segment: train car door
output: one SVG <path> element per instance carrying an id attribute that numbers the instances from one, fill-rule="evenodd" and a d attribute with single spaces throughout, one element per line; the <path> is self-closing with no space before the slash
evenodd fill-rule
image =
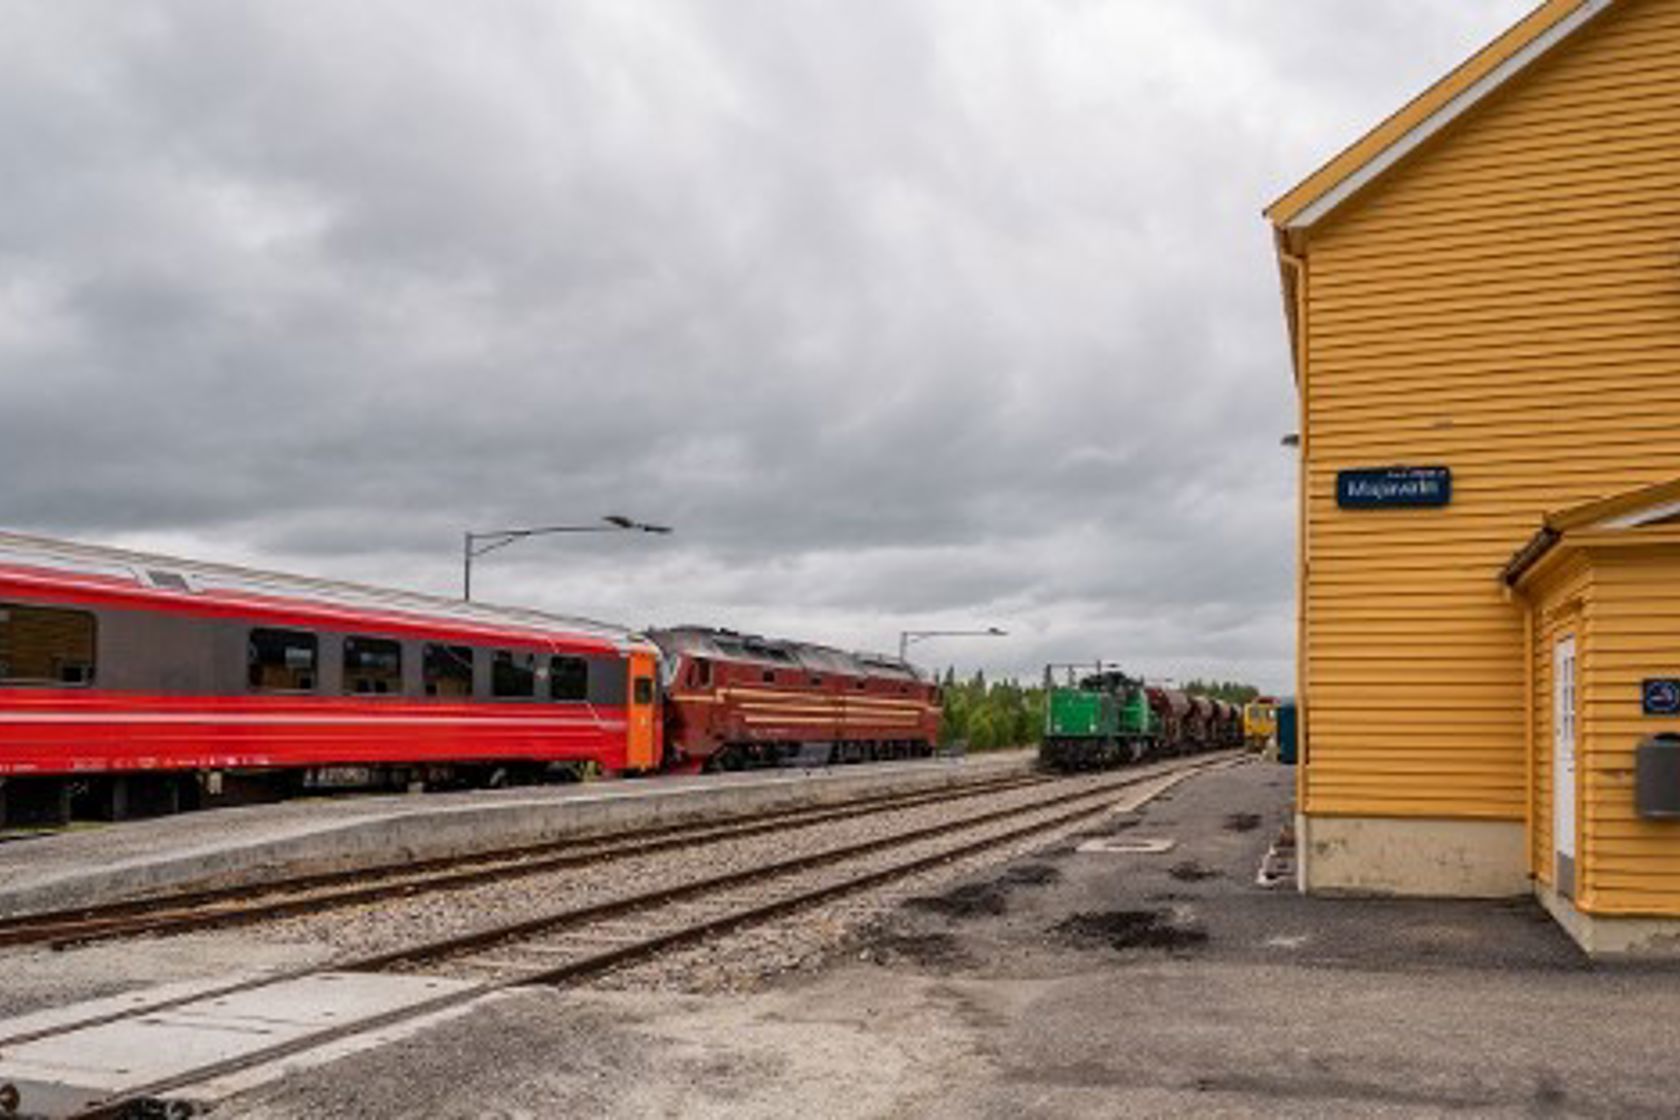
<path id="1" fill-rule="evenodd" d="M 629 684 L 627 760 L 626 767 L 633 770 L 649 770 L 657 768 L 660 762 L 656 720 L 657 709 L 656 660 L 651 653 L 637 651 L 629 655 Z"/>

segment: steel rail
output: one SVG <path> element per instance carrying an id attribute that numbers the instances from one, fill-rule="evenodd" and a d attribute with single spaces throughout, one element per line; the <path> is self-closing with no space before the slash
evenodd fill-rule
<path id="1" fill-rule="evenodd" d="M 694 822 L 431 859 L 414 863 L 315 874 L 257 884 L 164 895 L 94 907 L 70 908 L 0 920 L 0 945 L 46 944 L 55 949 L 115 938 L 238 925 L 406 895 L 464 889 L 499 879 L 515 878 L 599 862 L 609 862 L 696 844 L 716 843 L 754 835 L 1006 791 L 1055 780 L 1030 775 L 987 780 L 939 790 L 873 795 L 828 805 L 774 811 L 722 823 Z"/>
<path id="2" fill-rule="evenodd" d="M 323 971 L 355 970 L 364 962 L 351 961 L 342 964 L 326 963 L 252 977 L 226 985 L 200 990 L 1 1038 L 0 1047 L 9 1047 L 89 1027 L 121 1021 L 125 1019 L 169 1010 L 206 999 L 222 997 L 316 974 Z M 942 800 L 957 801 L 1006 788 L 1018 788 L 1054 782 L 1058 779 L 1003 779 L 913 795 L 887 795 L 862 799 L 822 810 L 825 820 L 814 822 L 803 820 L 799 824 L 824 823 L 828 820 L 861 817 L 870 813 L 917 807 Z M 751 832 L 770 832 L 787 826 L 786 814 L 779 814 L 776 823 L 754 820 Z M 872 806 L 863 811 L 854 811 L 857 802 L 870 802 Z M 672 831 L 686 826 L 673 826 Z"/>
<path id="3" fill-rule="evenodd" d="M 813 853 L 556 912 L 544 916 L 370 956 L 341 966 L 346 971 L 384 971 L 396 965 L 412 965 L 468 952 L 480 948 L 644 910 L 749 883 L 791 875 L 911 843 L 1071 803 L 1112 796 L 1114 792 L 1164 776 L 1158 772 L 1033 801 L 1029 804 L 990 810 L 857 843 L 842 844 Z"/>
<path id="4" fill-rule="evenodd" d="M 794 828 L 904 809 L 912 809 L 941 801 L 954 802 L 1004 790 L 1056 783 L 1064 779 L 1029 778 L 1025 780 L 1005 779 L 976 783 L 939 791 L 925 791 L 912 795 L 886 795 L 861 799 L 841 805 L 777 815 L 776 821 L 754 820 L 738 827 L 741 834 L 773 832 L 788 827 L 788 816 L 820 812 L 822 820 L 800 819 Z M 110 1023 L 140 1015 L 165 1011 L 209 998 L 223 997 L 327 971 L 352 970 L 366 967 L 368 960 L 312 965 L 248 978 L 226 985 L 188 993 L 0 1038 L 0 1047 L 10 1047 L 83 1028 Z M 674 826 L 661 832 L 678 831 L 688 826 Z M 588 858 L 597 858 L 593 851 Z"/>
<path id="5" fill-rule="evenodd" d="M 486 982 L 413 1005 L 316 1032 L 284 1043 L 218 1062 L 136 1088 L 70 1116 L 67 1120 L 119 1120 L 165 1094 L 199 1083 L 277 1061 L 349 1037 L 454 1008 L 518 987 L 552 986 L 614 968 L 629 961 L 775 917 L 849 893 L 853 893 L 975 853 L 1071 825 L 1083 819 L 1112 811 L 1106 803 L 1075 809 L 998 834 L 974 840 L 844 880 L 602 952 L 543 972 Z M 1119 790 L 1165 778 L 1181 780 L 1206 770 L 1223 768 L 1239 760 L 1218 757 L 1165 768 L 1104 786 L 1010 810 L 965 819 L 969 828 L 1002 816 L 1020 816 L 1076 800 L 1105 799 Z M 400 952 L 366 958 L 353 964 L 311 969 L 305 975 L 325 971 L 363 971 L 399 962 L 404 955 Z M 505 942 L 533 923 L 515 923 L 500 930 Z M 448 939 L 417 948 L 422 952 L 464 939 Z M 961 825 L 916 831 L 942 833 L 960 829 Z M 860 848 L 878 849 L 878 841 Z M 650 892 L 645 898 L 670 892 Z M 741 879 L 735 874 L 718 878 Z"/>

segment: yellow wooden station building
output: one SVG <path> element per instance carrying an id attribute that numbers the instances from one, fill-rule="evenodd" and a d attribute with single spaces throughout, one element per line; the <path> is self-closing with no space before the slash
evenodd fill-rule
<path id="1" fill-rule="evenodd" d="M 1535 893 L 1590 951 L 1680 953 L 1680 818 L 1680 749 L 1655 740 L 1680 730 L 1680 66 L 1680 0 L 1550 0 L 1271 206 L 1301 412 L 1299 683 L 1301 734 L 1297 832 L 1302 889 L 1477 896 Z"/>

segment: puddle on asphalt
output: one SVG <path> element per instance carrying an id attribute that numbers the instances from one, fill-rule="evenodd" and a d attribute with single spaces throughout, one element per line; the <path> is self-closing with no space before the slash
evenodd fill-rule
<path id="1" fill-rule="evenodd" d="M 1174 879 L 1183 882 L 1198 882 L 1220 877 L 1221 872 L 1208 868 L 1194 860 L 1187 860 L 1174 865 L 1169 871 L 1169 875 Z"/>
<path id="2" fill-rule="evenodd" d="M 1061 880 L 1063 876 L 1059 869 L 1046 864 L 1027 864 L 1009 868 L 999 877 L 999 881 L 1006 884 L 1020 886 L 1044 886 Z"/>
<path id="3" fill-rule="evenodd" d="M 938 895 L 916 897 L 905 900 L 904 907 L 938 914 L 945 917 L 958 920 L 984 916 L 1002 915 L 1008 908 L 1007 889 L 997 881 L 962 885 Z"/>
<path id="4" fill-rule="evenodd" d="M 1206 930 L 1194 923 L 1180 924 L 1167 910 L 1123 910 L 1077 914 L 1051 927 L 1050 932 L 1075 947 L 1092 947 L 1102 945 L 1117 950 L 1146 949 L 1182 950 L 1201 947 L 1209 940 Z"/>
<path id="5" fill-rule="evenodd" d="M 973 957 L 963 949 L 955 936 L 948 933 L 903 933 L 882 931 L 869 938 L 863 951 L 864 958 L 878 963 L 906 963 L 918 967 L 940 969 L 953 969 L 973 966 Z"/>
<path id="6" fill-rule="evenodd" d="M 932 913 L 954 920 L 970 919 L 983 916 L 1000 916 L 1008 911 L 1010 894 L 1015 888 L 1044 886 L 1058 881 L 1063 877 L 1060 870 L 1046 863 L 1029 863 L 1008 868 L 993 879 L 982 882 L 961 884 L 941 894 L 906 899 L 902 905 L 906 908 Z"/>
<path id="7" fill-rule="evenodd" d="M 1240 833 L 1250 832 L 1259 828 L 1262 822 L 1261 814 L 1254 813 L 1240 812 L 1228 815 L 1224 823 L 1225 830 Z"/>

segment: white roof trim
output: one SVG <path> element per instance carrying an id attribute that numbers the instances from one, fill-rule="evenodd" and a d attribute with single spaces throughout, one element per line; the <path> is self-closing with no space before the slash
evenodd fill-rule
<path id="1" fill-rule="evenodd" d="M 1616 0 L 1585 0 L 1580 6 L 1459 94 L 1305 208 L 1287 223 L 1285 228 L 1292 230 L 1309 228 L 1371 182 L 1498 89 L 1563 40 L 1610 7 Z"/>
<path id="2" fill-rule="evenodd" d="M 1593 526 L 1594 530 L 1622 530 L 1636 528 L 1662 521 L 1680 514 L 1680 500 L 1662 505 L 1647 508 L 1628 514 L 1604 520 Z"/>

